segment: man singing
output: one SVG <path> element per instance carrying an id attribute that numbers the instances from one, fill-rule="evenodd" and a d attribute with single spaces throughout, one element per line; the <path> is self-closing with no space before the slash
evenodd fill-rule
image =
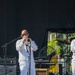
<path id="1" fill-rule="evenodd" d="M 36 51 L 38 48 L 36 44 L 33 40 L 29 39 L 29 34 L 27 30 L 22 30 L 22 32 L 21 32 L 21 37 L 23 38 L 19 40 L 17 40 L 17 42 L 16 42 L 16 49 L 18 51 L 18 54 L 19 54 L 19 60 L 18 61 L 19 62 L 19 67 L 20 67 L 20 75 L 27 75 L 28 73 L 29 75 L 36 75 L 36 72 L 35 72 L 35 62 L 34 61 L 33 51 Z M 29 72 L 29 69 L 30 69 L 30 72 Z M 30 50 L 31 50 L 31 51 Z M 31 53 L 31 54 L 30 54 Z M 31 55 L 31 56 L 30 55 Z M 30 68 L 29 68 L 30 67 Z"/>

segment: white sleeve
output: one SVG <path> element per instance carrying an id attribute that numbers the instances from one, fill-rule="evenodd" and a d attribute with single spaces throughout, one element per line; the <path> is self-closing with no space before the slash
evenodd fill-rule
<path id="1" fill-rule="evenodd" d="M 71 51 L 74 52 L 75 52 L 75 41 L 74 39 L 71 43 Z"/>
<path id="2" fill-rule="evenodd" d="M 19 39 L 16 43 L 16 49 L 17 51 L 21 51 L 23 47 L 23 42 L 20 40 Z"/>
<path id="3" fill-rule="evenodd" d="M 31 50 L 35 51 L 39 48 L 38 47 L 34 41 L 31 41 Z"/>

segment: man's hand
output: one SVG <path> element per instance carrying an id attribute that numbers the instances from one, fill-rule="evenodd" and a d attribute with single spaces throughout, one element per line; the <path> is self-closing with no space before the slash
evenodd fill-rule
<path id="1" fill-rule="evenodd" d="M 23 44 L 25 41 L 27 41 L 28 37 L 27 36 L 23 36 L 22 39 Z"/>
<path id="2" fill-rule="evenodd" d="M 23 38 L 22 39 L 23 44 L 24 42 L 24 41 L 27 39 Z"/>

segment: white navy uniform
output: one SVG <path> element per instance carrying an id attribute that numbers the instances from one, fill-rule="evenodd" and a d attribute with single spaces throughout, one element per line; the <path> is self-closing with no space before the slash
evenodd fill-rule
<path id="1" fill-rule="evenodd" d="M 75 40 L 74 38 L 71 42 L 71 51 L 73 52 L 72 59 L 72 75 L 75 75 Z"/>
<path id="2" fill-rule="evenodd" d="M 30 49 L 29 51 L 30 47 L 29 49 L 30 43 L 28 42 L 24 42 L 23 44 L 22 39 L 21 39 L 17 41 L 16 44 L 16 50 L 18 51 L 19 57 L 19 61 L 18 59 L 20 70 L 20 75 L 27 75 L 27 74 L 29 71 L 29 61 L 30 63 L 29 59 Z M 36 51 L 38 48 L 34 41 L 31 41 L 31 68 L 30 75 L 36 75 L 35 68 L 35 64 L 34 60 L 33 51 Z"/>

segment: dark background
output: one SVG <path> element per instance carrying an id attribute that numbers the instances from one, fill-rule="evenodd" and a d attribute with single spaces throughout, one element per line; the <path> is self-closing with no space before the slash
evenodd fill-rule
<path id="1" fill-rule="evenodd" d="M 0 0 L 0 56 L 4 56 L 5 49 L 4 51 L 3 48 L 1 48 L 2 45 L 11 41 L 14 39 L 15 39 L 20 36 L 20 33 L 22 29 L 27 29 L 29 31 L 30 35 L 31 38 L 34 39 L 34 40 L 38 46 L 39 47 L 38 51 L 37 51 L 34 53 L 35 57 L 39 55 L 38 54 L 42 47 L 46 46 L 47 38 L 47 33 L 49 30 L 52 31 L 59 32 L 70 33 L 75 32 L 75 4 L 74 0 Z M 7 46 L 7 54 L 8 58 L 10 56 L 18 57 L 17 52 L 15 48 L 15 45 L 16 41 L 13 42 Z"/>

